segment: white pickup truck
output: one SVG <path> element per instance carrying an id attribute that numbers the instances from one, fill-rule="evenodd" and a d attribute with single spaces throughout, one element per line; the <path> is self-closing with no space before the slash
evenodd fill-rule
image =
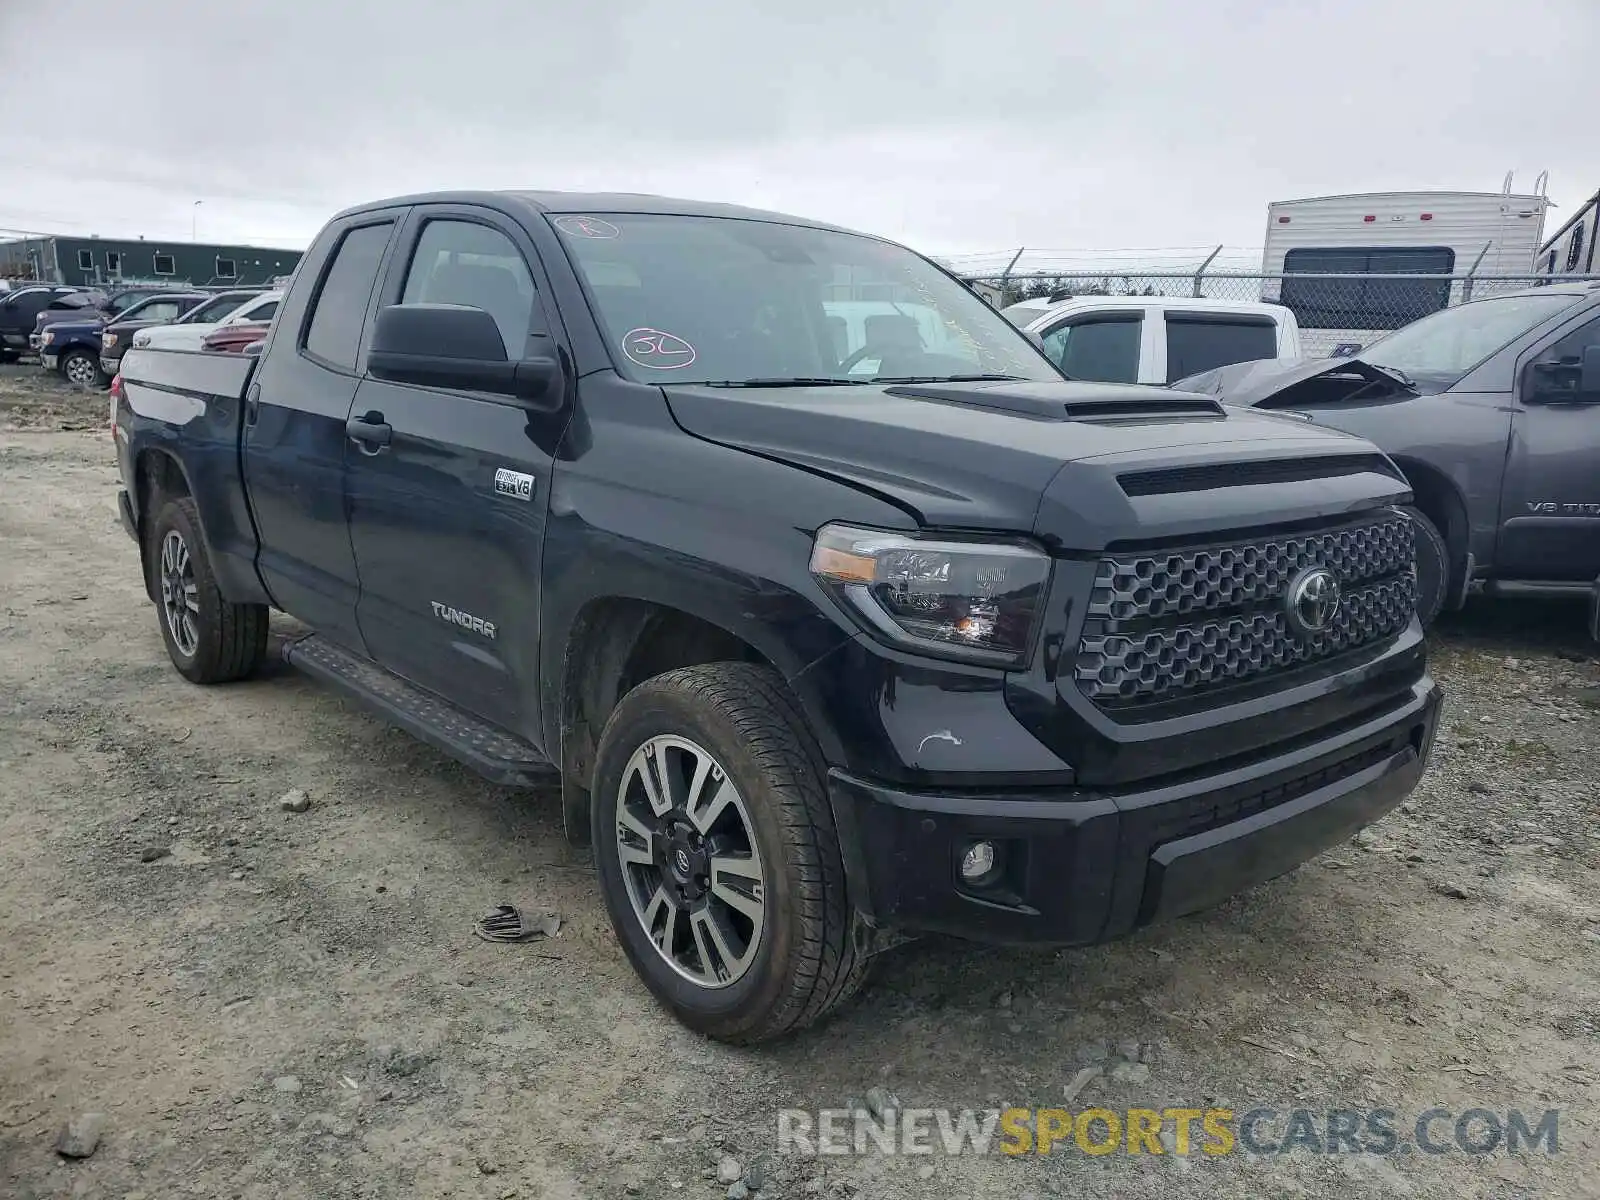
<path id="1" fill-rule="evenodd" d="M 1054 302 L 1045 299 L 1027 300 L 1003 309 L 1001 314 L 1041 342 L 1050 358 L 1070 379 L 1164 385 L 1204 370 L 1257 359 L 1296 359 L 1303 354 L 1295 315 L 1285 306 L 1267 303 L 1156 296 L 1083 296 Z"/>
<path id="2" fill-rule="evenodd" d="M 273 320 L 284 294 L 282 290 L 265 292 L 252 298 L 214 322 L 164 325 L 140 330 L 134 335 L 132 345 L 136 348 L 158 347 L 165 349 L 200 350 L 205 336 L 220 328 L 236 324 L 266 322 Z"/>

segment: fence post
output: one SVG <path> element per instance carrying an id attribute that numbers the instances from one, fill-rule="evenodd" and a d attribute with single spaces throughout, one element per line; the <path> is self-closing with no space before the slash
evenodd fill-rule
<path id="1" fill-rule="evenodd" d="M 1220 243 L 1203 262 L 1194 274 L 1192 293 L 1193 297 L 1198 298 L 1202 297 L 1202 278 L 1206 269 L 1220 253 L 1223 247 Z"/>
<path id="2" fill-rule="evenodd" d="M 1020 246 L 1000 276 L 1001 292 L 1005 303 L 1002 307 L 1013 302 L 1009 290 L 1010 274 L 1022 255 L 1025 251 L 1025 247 Z"/>
<path id="3" fill-rule="evenodd" d="M 1462 303 L 1469 302 L 1472 298 L 1474 286 L 1474 277 L 1478 268 L 1487 254 L 1491 244 L 1487 241 L 1467 273 L 1467 277 L 1463 284 Z"/>

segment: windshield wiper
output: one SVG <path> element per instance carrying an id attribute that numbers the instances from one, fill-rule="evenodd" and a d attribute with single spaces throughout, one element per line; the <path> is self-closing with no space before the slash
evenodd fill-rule
<path id="1" fill-rule="evenodd" d="M 697 381 L 700 386 L 731 388 L 765 388 L 831 386 L 851 386 L 873 382 L 867 378 L 855 379 L 836 377 L 774 377 L 766 378 L 759 377 L 747 379 L 741 379 Z"/>
<path id="2" fill-rule="evenodd" d="M 1025 381 L 1025 377 L 1007 374 L 959 374 L 940 376 L 875 376 L 864 382 L 901 384 L 912 383 L 948 383 L 1006 381 Z"/>

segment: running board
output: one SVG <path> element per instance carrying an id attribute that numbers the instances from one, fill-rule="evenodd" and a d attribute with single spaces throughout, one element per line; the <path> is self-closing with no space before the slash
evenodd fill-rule
<path id="1" fill-rule="evenodd" d="M 1508 598 L 1587 598 L 1591 584 L 1574 581 L 1551 581 L 1502 579 L 1486 581 L 1482 589 L 1483 594 L 1493 597 Z"/>
<path id="2" fill-rule="evenodd" d="M 402 678 L 365 657 L 335 645 L 322 636 L 313 634 L 283 645 L 283 660 L 302 672 L 350 696 L 400 728 L 458 760 L 489 781 L 508 786 L 528 787 L 551 784 L 556 768 L 534 745 L 477 717 Z"/>

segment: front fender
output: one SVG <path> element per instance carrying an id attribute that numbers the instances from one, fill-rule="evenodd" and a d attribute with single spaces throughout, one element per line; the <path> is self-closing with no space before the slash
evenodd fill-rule
<path id="1" fill-rule="evenodd" d="M 566 440 L 572 456 L 556 462 L 546 535 L 541 603 L 540 696 L 545 745 L 558 746 L 564 664 L 577 621 L 587 605 L 611 598 L 642 601 L 686 613 L 724 630 L 753 648 L 789 680 L 853 637 L 855 630 L 808 572 L 813 531 L 829 521 L 842 520 L 888 528 L 913 527 L 904 511 L 841 483 L 752 454 L 695 438 L 673 423 L 660 389 L 626 382 L 611 374 L 583 379 L 576 434 Z M 824 714 L 808 713 L 827 757 L 838 762 L 839 744 L 830 734 Z"/>

